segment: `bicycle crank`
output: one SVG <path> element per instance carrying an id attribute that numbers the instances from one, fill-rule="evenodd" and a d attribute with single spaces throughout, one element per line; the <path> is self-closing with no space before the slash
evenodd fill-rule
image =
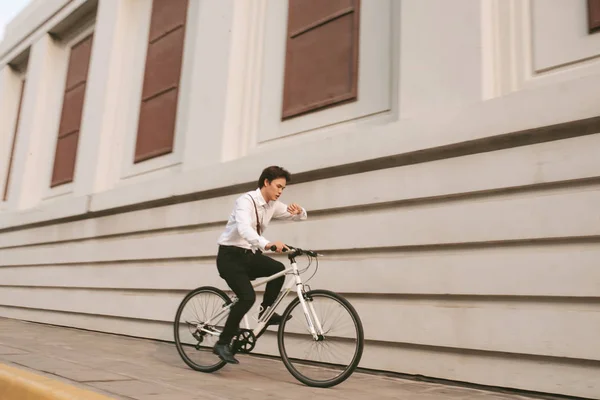
<path id="1" fill-rule="evenodd" d="M 252 331 L 247 329 L 241 329 L 239 333 L 234 337 L 234 341 L 232 347 L 232 351 L 234 354 L 238 352 L 246 354 L 251 352 L 254 348 L 256 344 L 257 339 Z"/>

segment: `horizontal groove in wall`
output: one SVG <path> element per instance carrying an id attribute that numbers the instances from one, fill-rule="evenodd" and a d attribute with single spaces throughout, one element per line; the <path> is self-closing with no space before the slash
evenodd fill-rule
<path id="1" fill-rule="evenodd" d="M 90 219 L 148 209 L 162 207 L 168 205 L 178 204 L 231 195 L 255 189 L 255 182 L 249 182 L 244 184 L 234 185 L 224 188 L 220 188 L 187 195 L 177 196 L 136 204 L 129 206 L 94 212 L 87 212 L 87 213 L 65 218 L 61 218 L 6 228 L 0 230 L 0 234 L 2 233 L 23 230 L 83 220 Z"/>
<path id="2" fill-rule="evenodd" d="M 600 132 L 600 116 L 553 125 L 502 134 L 473 140 L 401 154 L 311 171 L 294 174 L 294 183 L 301 183 L 342 176 L 439 160 L 541 143 L 594 134 Z M 94 212 L 90 212 L 70 217 L 38 222 L 0 229 L 0 233 L 8 232 L 117 214 L 218 197 L 234 194 L 254 189 L 254 181 L 241 184 L 175 196 Z"/>
<path id="3" fill-rule="evenodd" d="M 600 368 L 600 360 L 595 360 L 585 359 L 532 354 L 516 353 L 463 348 L 458 348 L 409 343 L 369 340 L 365 340 L 365 346 L 372 345 L 376 345 L 383 346 L 390 349 L 395 348 L 411 349 L 463 355 L 494 358 L 503 358 L 514 359 L 516 355 L 520 358 L 534 361 L 576 365 L 581 366 L 583 365 L 595 368 Z"/>
<path id="4" fill-rule="evenodd" d="M 89 317 L 95 317 L 126 322 L 140 322 L 150 324 L 173 325 L 173 321 L 169 321 L 153 320 L 149 319 L 128 317 L 100 314 L 91 314 L 79 312 L 36 308 L 7 305 L 0 305 L 0 308 L 18 309 L 48 313 Z M 72 329 L 81 329 L 72 326 L 64 325 L 54 325 Z M 35 320 L 19 319 L 21 320 L 36 323 L 41 323 Z M 98 331 L 103 333 L 112 334 L 114 333 Z M 140 338 L 144 338 L 141 335 Z"/>
<path id="5" fill-rule="evenodd" d="M 59 241 L 49 241 L 13 246 L 0 247 L 0 249 L 12 249 L 19 248 L 34 247 L 42 245 L 46 245 L 76 243 L 96 240 L 122 238 L 137 237 L 147 235 L 173 232 L 177 232 L 200 231 L 218 227 L 225 227 L 226 221 L 210 223 L 189 225 L 165 228 L 141 230 L 133 232 L 122 233 L 102 235 Z"/>
<path id="6" fill-rule="evenodd" d="M 127 317 L 111 315 L 107 314 L 89 313 L 70 311 L 60 310 L 45 308 L 41 308 L 29 307 L 10 305 L 0 304 L 0 307 L 15 309 L 19 309 L 35 311 L 56 313 L 58 314 L 79 315 L 91 317 L 98 317 L 118 320 L 125 321 L 137 321 L 150 323 L 167 324 L 173 324 L 173 321 L 165 321 L 142 318 Z"/>
<path id="7" fill-rule="evenodd" d="M 428 244 L 370 248 L 324 249 L 312 249 L 315 251 L 324 254 L 325 258 L 321 258 L 319 262 L 326 262 L 329 256 L 381 254 L 447 251 L 482 250 L 496 248 L 550 246 L 565 246 L 583 244 L 600 244 L 600 236 L 579 236 L 577 237 L 563 237 L 528 239 L 458 243 Z M 56 266 L 76 266 L 87 265 L 136 264 L 143 265 L 149 263 L 163 262 L 167 264 L 188 261 L 216 261 L 216 252 L 215 255 L 208 256 L 188 257 L 158 258 L 114 260 L 91 261 L 67 263 L 39 264 L 4 265 L 0 264 L 0 268 L 20 268 L 45 266 L 49 267 Z M 281 260 L 281 256 L 273 257 L 285 263 L 287 259 Z"/>
<path id="8" fill-rule="evenodd" d="M 397 300 L 408 301 L 437 300 L 441 300 L 445 302 L 462 302 L 475 301 L 481 303 L 521 303 L 560 304 L 564 305 L 573 304 L 600 304 L 600 293 L 597 297 L 585 296 L 578 297 L 572 296 L 545 296 L 523 295 L 459 294 L 438 294 L 408 293 L 379 293 L 375 294 L 371 293 L 354 293 L 342 292 L 341 294 L 350 299 L 359 299 L 389 301 Z"/>
<path id="9" fill-rule="evenodd" d="M 37 264 L 25 264 L 14 266 L 10 266 L 0 265 L 0 268 L 18 268 L 35 267 L 46 266 L 50 267 L 55 266 L 68 266 L 77 267 L 83 265 L 109 265 L 118 263 L 121 264 L 138 264 L 142 265 L 150 262 L 154 262 L 174 263 L 188 261 L 193 261 L 216 260 L 216 253 L 215 256 L 182 257 L 168 258 L 155 258 L 131 260 L 130 259 L 124 260 L 91 261 L 84 264 L 79 262 L 69 263 Z M 166 264 L 165 267 L 169 267 Z"/>
<path id="10" fill-rule="evenodd" d="M 547 238 L 508 240 L 496 241 L 487 241 L 463 243 L 452 243 L 434 244 L 412 245 L 403 246 L 353 249 L 314 249 L 318 252 L 324 252 L 328 255 L 361 255 L 387 253 L 410 252 L 423 252 L 475 250 L 483 250 L 495 248 L 523 247 L 544 246 L 565 246 L 581 244 L 595 244 L 600 243 L 600 236 L 587 236 L 583 237 L 561 237 Z"/>
<path id="11" fill-rule="evenodd" d="M 555 304 L 559 303 L 564 305 L 573 304 L 600 304 L 600 293 L 596 296 L 565 296 L 507 295 L 485 294 L 434 294 L 412 293 L 366 293 L 337 291 L 336 292 L 350 300 L 355 299 L 390 301 L 395 301 L 399 300 L 406 301 L 441 300 L 448 302 L 459 302 L 472 301 L 490 303 L 500 302 L 505 303 L 526 303 Z M 18 285 L 10 285 L 0 284 L 0 289 L 5 288 L 40 290 L 52 289 L 67 290 L 78 290 L 100 292 L 114 292 L 146 294 L 156 293 L 181 295 L 182 301 L 184 296 L 193 289 L 180 289 L 119 287 L 65 286 Z M 263 288 L 256 288 L 257 295 L 264 292 Z M 211 286 L 200 283 L 195 287 Z M 288 295 L 288 299 L 295 297 L 293 292 Z M 313 289 L 328 289 L 319 287 Z"/>
<path id="12" fill-rule="evenodd" d="M 464 142 L 407 153 L 349 164 L 303 173 L 295 174 L 293 182 L 298 183 L 383 169 L 469 155 L 506 149 L 593 134 L 600 132 L 600 116 L 586 119 L 502 134 Z"/>
<path id="13" fill-rule="evenodd" d="M 488 190 L 439 196 L 405 199 L 396 201 L 364 204 L 352 206 L 317 210 L 310 210 L 311 220 L 320 219 L 335 215 L 384 210 L 388 209 L 425 206 L 447 203 L 460 202 L 488 198 L 493 198 L 497 196 L 509 196 L 532 193 L 543 193 L 548 191 L 565 190 L 580 188 L 586 188 L 600 185 L 600 177 L 596 177 L 567 181 L 546 183 L 516 187 L 501 188 Z M 73 243 L 90 241 L 102 239 L 124 238 L 172 232 L 200 231 L 225 226 L 226 220 L 222 221 L 155 229 L 149 229 L 132 232 L 111 234 L 58 241 L 49 241 L 13 246 L 0 247 L 0 249 L 10 249 L 31 247 L 64 243 Z M 279 223 L 274 220 L 273 225 Z"/>
<path id="14" fill-rule="evenodd" d="M 121 287 L 117 288 L 113 287 L 71 286 L 58 286 L 54 285 L 50 286 L 32 285 L 10 285 L 0 284 L 0 288 L 12 288 L 38 290 L 52 289 L 69 290 L 79 290 L 101 292 L 112 292 L 135 293 L 141 294 L 142 293 L 154 293 L 159 292 L 163 294 L 181 294 L 182 298 L 190 291 L 185 289 L 174 289 L 152 288 L 139 288 L 131 287 L 133 288 Z"/>
<path id="15" fill-rule="evenodd" d="M 483 199 L 493 199 L 497 197 L 508 197 L 516 195 L 535 193 L 542 193 L 550 191 L 568 191 L 572 189 L 584 188 L 588 188 L 596 186 L 600 189 L 600 176 L 596 177 L 566 181 L 545 183 L 514 187 L 505 187 L 501 188 L 437 196 L 414 198 L 395 201 L 365 204 L 353 206 L 311 211 L 311 219 L 327 217 L 336 214 L 342 214 L 390 209 L 395 208 L 417 207 L 438 204 L 460 202 Z"/>

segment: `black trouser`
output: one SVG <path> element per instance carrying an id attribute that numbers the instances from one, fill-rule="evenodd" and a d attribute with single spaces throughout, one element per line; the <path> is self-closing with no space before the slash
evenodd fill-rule
<path id="1" fill-rule="evenodd" d="M 219 246 L 217 258 L 217 267 L 220 275 L 238 297 L 238 302 L 231 308 L 230 313 L 218 342 L 220 344 L 229 344 L 233 336 L 237 333 L 240 323 L 244 316 L 252 307 L 256 299 L 255 291 L 250 281 L 260 277 L 270 276 L 285 269 L 283 264 L 259 252 L 253 253 L 249 250 L 231 246 Z M 273 304 L 282 288 L 285 278 L 283 276 L 267 283 L 263 300 L 261 305 L 265 309 Z"/>

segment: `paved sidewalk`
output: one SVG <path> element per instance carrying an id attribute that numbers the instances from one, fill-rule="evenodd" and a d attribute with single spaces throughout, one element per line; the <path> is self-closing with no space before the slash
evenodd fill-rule
<path id="1" fill-rule="evenodd" d="M 181 360 L 173 344 L 51 326 L 0 318 L 0 362 L 46 375 L 82 388 L 95 391 L 117 399 L 156 400 L 188 400 L 281 399 L 300 400 L 337 399 L 342 400 L 369 399 L 445 400 L 452 399 L 487 400 L 509 400 L 526 399 L 526 397 L 455 387 L 356 373 L 344 383 L 334 388 L 322 389 L 306 387 L 294 379 L 279 360 L 240 355 L 240 365 L 225 368 L 213 374 L 203 374 L 189 369 Z"/>

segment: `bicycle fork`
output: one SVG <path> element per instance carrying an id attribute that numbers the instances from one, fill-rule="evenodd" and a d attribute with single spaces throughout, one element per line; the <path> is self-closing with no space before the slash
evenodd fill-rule
<path id="1" fill-rule="evenodd" d="M 309 302 L 304 294 L 303 289 L 303 284 L 297 271 L 295 265 L 294 266 L 295 276 L 297 292 L 299 300 L 303 309 L 304 313 L 309 329 L 309 330 L 315 341 L 320 341 L 324 339 L 324 332 L 320 322 L 316 314 L 314 307 L 312 303 L 312 298 Z"/>

